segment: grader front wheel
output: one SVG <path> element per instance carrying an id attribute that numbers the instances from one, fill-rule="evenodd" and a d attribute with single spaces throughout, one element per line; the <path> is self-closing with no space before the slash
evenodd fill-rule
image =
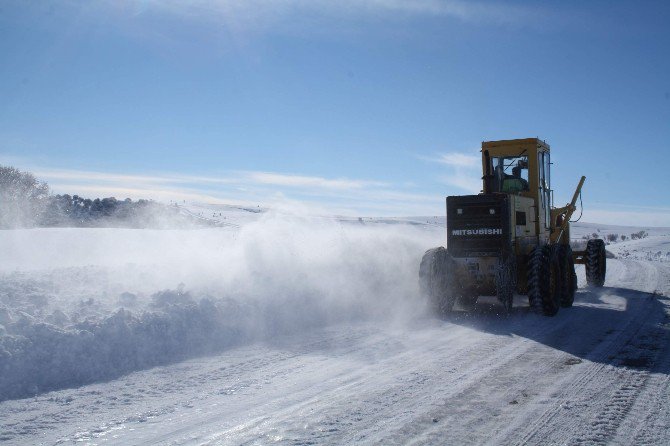
<path id="1" fill-rule="evenodd" d="M 595 287 L 601 287 L 604 285 L 606 272 L 606 253 L 604 241 L 601 239 L 592 239 L 587 242 L 585 253 L 585 265 L 587 285 Z"/>
<path id="2" fill-rule="evenodd" d="M 562 307 L 572 307 L 577 286 L 577 280 L 575 271 L 572 248 L 568 245 L 559 245 L 558 252 L 560 267 L 560 277 L 562 288 L 561 290 L 560 303 Z"/>

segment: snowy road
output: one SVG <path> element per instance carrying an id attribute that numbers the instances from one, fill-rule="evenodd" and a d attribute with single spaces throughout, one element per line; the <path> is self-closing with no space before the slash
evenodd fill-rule
<path id="1" fill-rule="evenodd" d="M 611 260 L 605 289 L 595 291 L 579 290 L 574 308 L 562 311 L 553 319 L 530 314 L 519 296 L 513 316 L 500 320 L 484 302 L 469 315 L 459 314 L 445 321 L 423 319 L 392 328 L 362 322 L 335 326 L 230 350 L 222 354 L 130 374 L 117 380 L 0 403 L 0 440 L 10 444 L 263 444 L 337 444 L 356 443 L 401 444 L 670 444 L 670 330 L 670 301 L 664 296 L 670 293 L 670 267 L 663 263 L 632 260 Z"/>

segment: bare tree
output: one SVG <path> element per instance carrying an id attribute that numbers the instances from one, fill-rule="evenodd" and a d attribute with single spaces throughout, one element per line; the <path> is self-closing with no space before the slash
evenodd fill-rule
<path id="1" fill-rule="evenodd" d="M 49 189 L 46 183 L 38 181 L 33 174 L 21 171 L 13 167 L 0 165 L 0 228 L 30 227 L 38 222 L 45 207 L 49 193 Z"/>

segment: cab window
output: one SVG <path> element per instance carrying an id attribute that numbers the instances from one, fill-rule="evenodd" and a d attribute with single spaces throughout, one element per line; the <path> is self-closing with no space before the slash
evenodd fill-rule
<path id="1" fill-rule="evenodd" d="M 528 173 L 528 156 L 517 156 L 515 157 L 495 157 L 491 158 L 491 164 L 490 169 L 493 179 L 491 183 L 492 192 L 511 193 L 517 193 L 529 190 Z"/>

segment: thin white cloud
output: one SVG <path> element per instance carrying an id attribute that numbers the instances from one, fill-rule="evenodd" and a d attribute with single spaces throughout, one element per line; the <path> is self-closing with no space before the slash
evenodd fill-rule
<path id="1" fill-rule="evenodd" d="M 31 170 L 36 176 L 49 182 L 66 180 L 86 183 L 159 184 L 218 184 L 223 185 L 256 184 L 295 187 L 306 187 L 339 190 L 360 189 L 366 187 L 386 187 L 387 183 L 374 181 L 349 179 L 345 178 L 331 179 L 322 177 L 295 175 L 257 171 L 249 171 L 233 173 L 227 176 L 214 177 L 210 176 L 192 176 L 177 174 L 146 175 L 118 174 L 93 171 L 56 169 L 38 169 Z"/>
<path id="2" fill-rule="evenodd" d="M 474 194 L 481 192 L 481 160 L 480 156 L 469 152 L 450 152 L 431 157 L 419 157 L 423 160 L 447 166 L 448 172 L 438 177 L 441 182 L 466 192 Z"/>
<path id="3" fill-rule="evenodd" d="M 344 178 L 340 179 L 328 179 L 320 177 L 281 174 L 268 172 L 249 172 L 246 177 L 252 182 L 263 184 L 297 187 L 314 187 L 326 189 L 344 190 L 359 189 L 366 187 L 374 187 L 387 186 L 387 184 L 380 182 L 361 180 L 353 180 Z"/>
<path id="4" fill-rule="evenodd" d="M 135 16 L 157 11 L 170 14 L 180 18 L 213 21 L 233 30 L 263 30 L 286 22 L 293 27 L 299 25 L 301 18 L 316 19 L 351 19 L 370 18 L 379 19 L 401 17 L 449 17 L 465 21 L 491 21 L 505 23 L 528 21 L 538 15 L 535 9 L 516 5 L 498 3 L 490 1 L 441 0 L 250 0 L 128 0 L 122 2 L 114 1 L 111 5 L 119 10 L 130 11 Z"/>
<path id="5" fill-rule="evenodd" d="M 458 167 L 479 168 L 482 159 L 478 156 L 465 153 L 453 153 L 442 154 L 434 160 L 439 163 Z"/>
<path id="6" fill-rule="evenodd" d="M 472 194 L 476 194 L 480 192 L 482 188 L 482 182 L 477 175 L 473 176 L 457 170 L 451 174 L 447 176 L 442 177 L 442 181 L 447 184 L 458 188 L 464 191 L 468 192 Z"/>
<path id="7" fill-rule="evenodd" d="M 349 2 L 360 7 L 364 5 L 368 7 L 377 8 L 392 12 L 398 12 L 437 16 L 451 16 L 465 21 L 486 20 L 491 20 L 507 22 L 521 20 L 534 14 L 530 9 L 514 5 L 480 1 L 442 0 L 355 0 Z"/>
<path id="8" fill-rule="evenodd" d="M 198 176 L 166 173 L 144 174 L 124 174 L 72 169 L 56 169 L 35 167 L 21 168 L 33 172 L 39 179 L 47 182 L 54 193 L 76 195 L 93 198 L 97 197 L 114 196 L 118 199 L 153 199 L 164 202 L 184 200 L 219 204 L 252 205 L 262 205 L 267 206 L 280 200 L 299 200 L 314 206 L 328 208 L 332 211 L 344 215 L 404 215 L 424 213 L 430 215 L 439 211 L 443 197 L 405 192 L 404 186 L 395 186 L 384 182 L 349 178 L 331 178 L 260 171 L 232 171 L 219 176 L 211 175 Z"/>
<path id="9" fill-rule="evenodd" d="M 228 184 L 236 182 L 232 178 L 204 176 L 189 176 L 177 174 L 147 175 L 117 174 L 92 171 L 78 170 L 50 169 L 36 169 L 31 171 L 38 177 L 48 180 L 67 180 L 95 182 L 109 182 L 113 183 L 124 182 L 158 184 L 185 183 L 202 183 Z"/>

